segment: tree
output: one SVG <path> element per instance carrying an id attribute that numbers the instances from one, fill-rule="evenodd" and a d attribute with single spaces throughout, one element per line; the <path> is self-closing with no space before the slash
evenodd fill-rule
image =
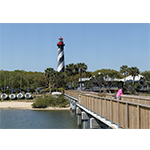
<path id="1" fill-rule="evenodd" d="M 72 87 L 74 90 L 74 77 L 77 73 L 77 65 L 75 65 L 72 63 L 73 64 L 66 65 L 65 71 L 67 75 L 68 76 L 72 76 Z"/>
<path id="2" fill-rule="evenodd" d="M 45 87 L 47 81 L 45 77 L 45 75 L 41 74 L 37 80 L 37 82 L 41 85 L 39 86 Z"/>
<path id="3" fill-rule="evenodd" d="M 49 91 L 51 94 L 51 89 L 52 77 L 54 74 L 55 70 L 52 68 L 47 68 L 45 71 L 45 76 L 49 85 Z"/>
<path id="4" fill-rule="evenodd" d="M 150 84 L 150 71 L 145 71 L 140 74 L 144 76 L 142 77 L 144 78 L 140 79 L 140 85 L 143 86 L 147 86 L 148 92 L 150 92 L 149 88 Z"/>
<path id="5" fill-rule="evenodd" d="M 85 73 L 87 69 L 87 65 L 84 63 L 77 63 L 77 67 L 78 71 L 80 74 L 80 88 L 82 91 L 82 74 L 84 71 Z"/>
<path id="6" fill-rule="evenodd" d="M 0 87 L 1 93 L 4 89 L 4 87 L 9 87 L 9 90 L 17 89 L 20 88 L 20 84 L 22 84 L 22 88 L 25 92 L 27 88 L 27 81 L 29 81 L 29 82 L 28 86 L 29 85 L 31 89 L 35 90 L 35 88 L 40 87 L 46 87 L 46 78 L 44 77 L 44 73 L 40 72 L 33 72 L 29 71 L 29 72 L 22 70 L 6 71 L 0 70 Z M 22 83 L 21 80 L 21 76 L 22 78 Z M 29 77 L 29 80 L 26 78 Z"/>
<path id="7" fill-rule="evenodd" d="M 85 84 L 89 87 L 92 87 L 97 86 L 95 87 L 100 87 L 108 89 L 108 90 L 111 94 L 111 87 L 113 87 L 117 85 L 116 81 L 114 80 L 116 76 L 116 74 L 108 74 L 100 73 L 98 74 L 93 76 L 88 83 Z"/>
<path id="8" fill-rule="evenodd" d="M 120 67 L 120 73 L 124 75 L 124 86 L 125 84 L 125 78 L 128 74 L 128 66 L 126 65 L 122 65 L 124 66 Z"/>
<path id="9" fill-rule="evenodd" d="M 85 71 L 85 75 L 88 79 L 89 78 L 92 76 L 92 72 L 88 71 L 86 73 Z"/>
<path id="10" fill-rule="evenodd" d="M 122 73 L 121 75 L 120 72 L 117 71 L 112 69 L 102 69 L 100 70 L 94 71 L 92 74 L 92 76 L 96 75 L 100 73 L 104 74 L 106 77 L 106 75 L 110 77 L 110 78 L 112 77 L 115 78 L 113 77 L 118 78 L 119 78 L 119 79 L 123 77 Z"/>
<path id="11" fill-rule="evenodd" d="M 140 73 L 139 69 L 136 67 L 130 67 L 132 68 L 128 68 L 129 75 L 133 76 L 133 83 L 132 83 L 134 86 L 135 76 L 136 76 Z"/>
<path id="12" fill-rule="evenodd" d="M 52 79 L 54 83 L 54 84 L 56 87 L 56 91 L 58 91 L 58 86 L 62 84 L 60 83 L 63 82 L 64 77 L 64 73 L 62 72 L 54 71 L 52 75 Z"/>
<path id="13" fill-rule="evenodd" d="M 140 74 L 144 76 L 144 82 L 148 85 L 150 85 L 150 71 L 145 71 Z"/>

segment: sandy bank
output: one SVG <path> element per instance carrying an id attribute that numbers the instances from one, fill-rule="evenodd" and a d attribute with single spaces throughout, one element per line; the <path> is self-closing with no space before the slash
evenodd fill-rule
<path id="1" fill-rule="evenodd" d="M 70 108 L 71 107 L 63 108 L 55 107 L 41 108 L 32 108 L 31 104 L 34 102 L 18 102 L 12 101 L 10 102 L 0 102 L 0 110 L 5 109 L 23 109 L 38 110 L 69 110 Z"/>

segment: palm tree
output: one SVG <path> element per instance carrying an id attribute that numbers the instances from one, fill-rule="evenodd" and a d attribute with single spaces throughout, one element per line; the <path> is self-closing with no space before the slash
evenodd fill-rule
<path id="1" fill-rule="evenodd" d="M 76 64 L 75 66 L 73 62 L 72 64 L 66 65 L 65 71 L 68 76 L 72 76 L 72 87 L 74 90 L 74 77 L 77 73 L 77 67 Z"/>
<path id="2" fill-rule="evenodd" d="M 64 73 L 62 72 L 54 71 L 52 75 L 52 79 L 56 87 L 56 93 L 58 90 L 58 86 L 60 86 L 60 83 L 63 82 L 64 78 Z"/>
<path id="3" fill-rule="evenodd" d="M 126 65 L 122 65 L 124 66 L 120 67 L 120 73 L 124 75 L 124 86 L 125 84 L 125 78 L 128 74 L 128 66 Z"/>
<path id="4" fill-rule="evenodd" d="M 49 84 L 49 91 L 51 94 L 51 86 L 53 73 L 56 71 L 52 68 L 47 68 L 45 71 L 45 76 L 47 80 L 47 81 Z"/>
<path id="5" fill-rule="evenodd" d="M 133 76 L 133 83 L 132 84 L 134 85 L 135 76 L 137 76 L 140 72 L 138 68 L 136 67 L 130 67 L 132 68 L 128 68 L 129 74 L 129 75 Z"/>
<path id="6" fill-rule="evenodd" d="M 85 63 L 78 63 L 77 65 L 78 71 L 80 74 L 80 88 L 82 91 L 82 74 L 84 71 L 85 73 L 87 69 L 87 65 L 85 65 Z"/>

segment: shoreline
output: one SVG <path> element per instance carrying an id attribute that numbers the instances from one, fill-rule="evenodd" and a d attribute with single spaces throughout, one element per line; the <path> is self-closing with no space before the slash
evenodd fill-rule
<path id="1" fill-rule="evenodd" d="M 33 104 L 33 102 L 16 102 L 12 101 L 10 102 L 6 102 L 2 101 L 4 102 L 0 102 L 0 110 L 6 110 L 15 109 L 19 109 L 26 110 L 24 109 L 29 110 L 70 110 L 70 107 L 54 107 L 40 108 L 32 108 L 31 104 Z"/>

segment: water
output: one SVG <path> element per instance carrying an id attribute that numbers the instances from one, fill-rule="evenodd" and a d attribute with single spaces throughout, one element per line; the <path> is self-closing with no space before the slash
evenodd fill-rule
<path id="1" fill-rule="evenodd" d="M 0 110 L 0 129 L 78 129 L 77 123 L 76 116 L 72 111 L 68 110 L 41 110 L 37 111 L 33 110 Z"/>

